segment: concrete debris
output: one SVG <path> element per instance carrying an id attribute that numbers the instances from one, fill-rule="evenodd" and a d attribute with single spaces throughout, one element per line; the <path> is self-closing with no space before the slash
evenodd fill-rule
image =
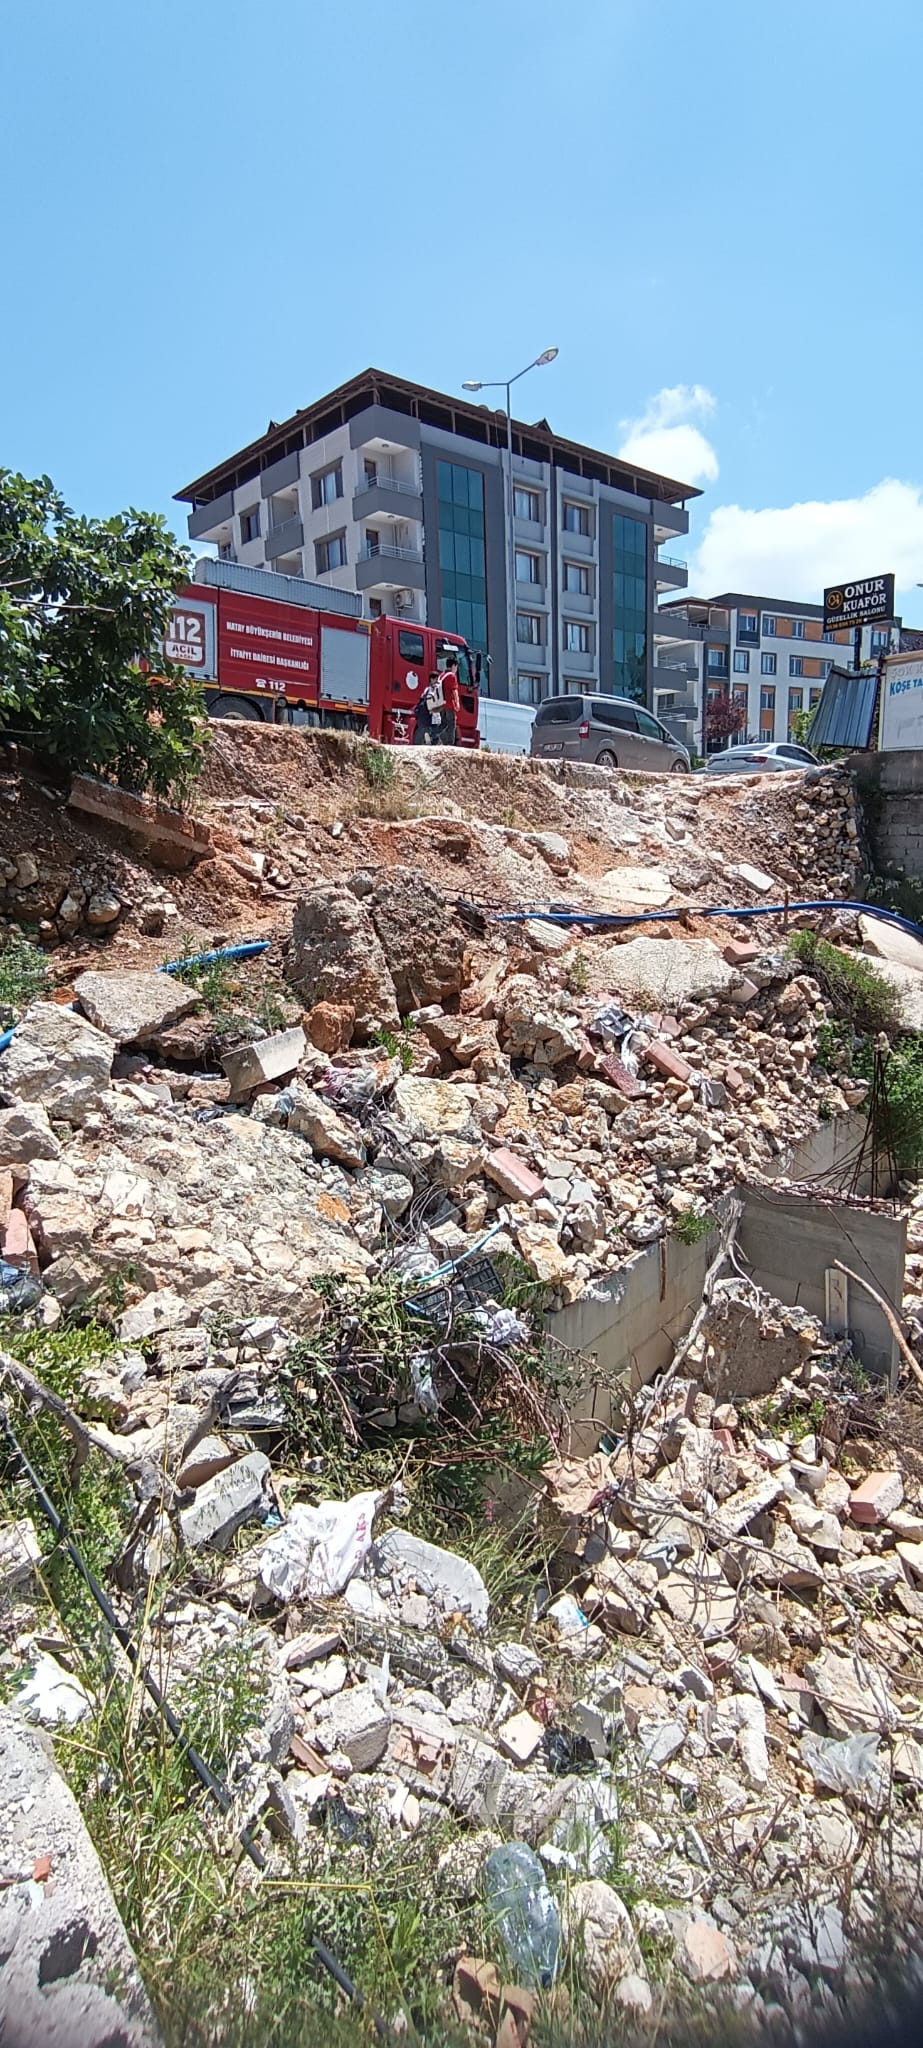
<path id="1" fill-rule="evenodd" d="M 786 2000 L 802 2022 L 858 1971 L 879 1881 L 911 1924 L 921 1845 L 923 1724 L 917 1650 L 923 1619 L 923 1478 L 909 1396 L 857 1383 L 849 1340 L 828 1325 L 824 1269 L 809 1311 L 754 1285 L 746 1259 L 702 1287 L 736 1196 L 777 1194 L 796 1154 L 807 1177 L 855 1160 L 863 1126 L 844 1122 L 859 1095 L 817 1061 L 834 1016 L 773 915 L 750 937 L 688 909 L 668 937 L 624 937 L 550 922 L 554 888 L 576 903 L 723 904 L 738 851 L 737 894 L 854 892 L 856 827 L 849 777 L 837 768 L 775 789 L 637 786 L 484 759 L 398 763 L 428 800 L 398 816 L 314 824 L 304 791 L 241 792 L 217 732 L 226 779 L 197 849 L 240 879 L 289 985 L 277 1032 L 239 1044 L 136 948 L 193 901 L 104 873 L 47 875 L 42 853 L 0 863 L 3 909 L 21 916 L 47 897 L 49 947 L 86 928 L 106 934 L 69 964 L 84 1016 L 55 1001 L 32 1003 L 0 1061 L 0 1227 L 6 1274 L 34 1289 L 18 1320 L 31 1339 L 74 1309 L 111 1315 L 116 1335 L 80 1372 L 76 1409 L 135 1497 L 106 1585 L 181 1702 L 183 1683 L 225 1655 L 241 1660 L 261 1704 L 227 1763 L 234 1813 L 254 1828 L 274 1879 L 299 1864 L 320 1888 L 349 1849 L 351 1883 L 370 1883 L 380 1842 L 441 1846 L 431 1882 L 458 1906 L 482 1899 L 489 1858 L 513 1842 L 556 1940 L 535 1981 L 547 1993 L 566 1953 L 568 1986 L 642 2019 L 654 2002 L 643 1955 L 656 1942 L 658 1978 L 769 2016 Z M 24 1709 L 53 1726 L 88 1714 L 91 1695 L 45 1604 L 39 1530 L 19 1494 L 0 1534 L 0 1674 Z M 523 2048 L 533 1999 L 458 1945 L 435 1965 L 458 2015 Z M 923 1195 L 908 1208 L 906 1327 L 923 1353 Z M 8 1869 L 7 1790 L 0 1785 L 0 1920 L 25 1886 L 38 1924 L 35 1859 Z M 503 928 L 477 906 L 503 900 L 549 912 Z M 508 769 L 527 825 L 500 826 L 497 793 Z M 460 813 L 469 770 L 491 796 L 476 826 Z M 520 1535 L 509 1579 L 492 1561 L 513 1520 Z M 141 2006 L 97 2036 L 133 2044 Z M 885 1204 L 859 1194 L 846 1205 L 857 1230 Z M 613 1315 L 630 1299 L 612 1367 Z"/>

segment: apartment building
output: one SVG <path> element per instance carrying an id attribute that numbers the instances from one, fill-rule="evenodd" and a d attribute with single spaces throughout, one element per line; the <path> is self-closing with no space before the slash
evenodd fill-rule
<path id="1" fill-rule="evenodd" d="M 512 479 L 509 474 L 506 413 L 370 370 L 263 434 L 180 491 L 192 540 L 212 542 L 225 558 L 362 593 L 369 611 L 431 621 L 462 635 L 490 658 L 490 694 L 532 706 L 550 693 L 594 690 L 630 694 L 653 704 L 655 607 L 658 595 L 687 587 L 686 564 L 660 551 L 688 532 L 687 501 L 700 494 L 693 488 L 555 435 L 547 422 L 512 422 Z M 692 696 L 673 689 L 667 708 L 681 737 L 691 730 Z"/>
<path id="2" fill-rule="evenodd" d="M 707 705 L 729 696 L 746 712 L 746 722 L 730 744 L 759 740 L 781 742 L 792 736 L 798 713 L 815 708 L 832 665 L 851 667 L 855 655 L 852 629 L 824 632 L 822 606 L 728 591 L 711 599 L 687 598 L 661 605 L 654 627 L 655 664 L 653 685 L 656 704 L 669 701 L 667 677 L 694 697 L 697 744 L 700 752 Z M 864 627 L 861 660 L 870 662 L 900 643 L 900 623 L 892 627 Z"/>

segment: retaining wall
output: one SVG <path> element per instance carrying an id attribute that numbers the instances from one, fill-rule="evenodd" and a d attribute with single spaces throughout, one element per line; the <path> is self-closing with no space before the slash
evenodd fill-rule
<path id="1" fill-rule="evenodd" d="M 854 755 L 852 762 L 862 813 L 865 834 L 873 868 L 881 874 L 898 867 L 913 879 L 923 880 L 923 750 L 914 749 Z"/>

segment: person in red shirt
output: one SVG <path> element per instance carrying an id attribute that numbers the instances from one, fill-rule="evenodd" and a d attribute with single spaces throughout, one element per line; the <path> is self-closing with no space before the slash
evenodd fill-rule
<path id="1" fill-rule="evenodd" d="M 457 746 L 460 705 L 457 655 L 451 653 L 447 658 L 446 666 L 441 676 L 444 705 L 441 729 L 438 736 L 438 743 L 445 746 Z"/>

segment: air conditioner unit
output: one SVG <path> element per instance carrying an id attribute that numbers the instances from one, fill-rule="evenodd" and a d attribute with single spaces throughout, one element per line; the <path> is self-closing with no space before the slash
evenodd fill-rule
<path id="1" fill-rule="evenodd" d="M 394 593 L 394 603 L 397 611 L 402 611 L 412 607 L 413 603 L 413 592 L 407 589 L 396 589 Z"/>

